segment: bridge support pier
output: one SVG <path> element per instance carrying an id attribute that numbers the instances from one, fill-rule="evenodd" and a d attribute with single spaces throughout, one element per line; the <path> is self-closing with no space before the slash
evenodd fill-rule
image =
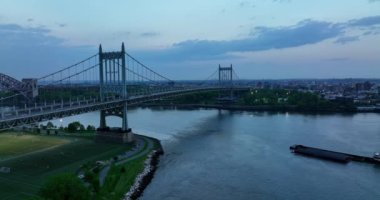
<path id="1" fill-rule="evenodd" d="M 122 130 L 125 131 L 129 131 L 127 130 L 131 131 L 130 127 L 129 129 L 128 126 L 127 111 L 128 111 L 127 108 L 127 102 L 124 102 L 123 110 L 122 123 Z"/>
<path id="2" fill-rule="evenodd" d="M 101 110 L 100 113 L 100 124 L 99 128 L 102 129 L 106 128 L 107 127 L 106 122 L 106 115 L 105 110 Z"/>
<path id="3" fill-rule="evenodd" d="M 121 113 L 119 116 L 122 118 L 122 128 L 112 127 L 112 128 L 107 126 L 106 120 L 106 116 L 109 115 L 111 111 L 107 110 L 101 110 L 100 113 L 100 125 L 96 132 L 95 142 L 100 142 L 121 143 L 128 143 L 134 141 L 134 135 L 130 128 L 128 128 L 127 115 L 127 106 L 126 102 L 122 108 Z"/>

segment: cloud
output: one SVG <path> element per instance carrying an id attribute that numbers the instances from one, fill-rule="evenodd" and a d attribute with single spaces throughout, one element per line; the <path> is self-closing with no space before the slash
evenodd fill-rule
<path id="1" fill-rule="evenodd" d="M 33 18 L 29 18 L 28 17 L 27 22 L 33 22 L 35 20 Z"/>
<path id="2" fill-rule="evenodd" d="M 245 38 L 226 40 L 210 40 L 196 39 L 181 41 L 173 44 L 166 48 L 153 50 L 128 51 L 134 55 L 145 63 L 155 65 L 163 65 L 176 66 L 180 63 L 187 63 L 188 66 L 193 66 L 194 62 L 211 63 L 233 59 L 240 59 L 241 53 L 265 51 L 275 49 L 285 49 L 316 44 L 329 40 L 337 45 L 341 45 L 351 42 L 357 41 L 367 35 L 379 34 L 378 28 L 380 25 L 379 16 L 372 16 L 339 23 L 312 20 L 310 19 L 301 21 L 293 25 L 288 26 L 268 27 L 266 26 L 254 27 L 247 34 Z M 73 47 L 64 46 L 65 41 L 60 38 L 52 36 L 50 29 L 46 27 L 24 27 L 14 24 L 0 24 L 0 61 L 0 71 L 15 77 L 22 78 L 26 74 L 31 77 L 38 77 L 42 75 L 41 72 L 52 72 L 89 56 L 97 52 L 96 47 L 77 46 Z M 160 35 L 158 32 L 145 32 L 138 34 L 141 37 L 154 37 Z M 122 35 L 126 37 L 133 33 L 126 31 L 112 33 L 115 35 Z"/>
<path id="3" fill-rule="evenodd" d="M 239 7 L 242 8 L 251 7 L 255 7 L 255 6 L 252 2 L 248 1 L 243 1 L 239 3 Z"/>
<path id="4" fill-rule="evenodd" d="M 233 57 L 232 53 L 237 52 L 248 52 L 263 51 L 275 49 L 283 49 L 315 44 L 328 40 L 333 40 L 334 43 L 343 45 L 352 42 L 358 41 L 360 38 L 370 34 L 379 34 L 376 30 L 380 24 L 380 16 L 373 16 L 351 20 L 341 23 L 335 23 L 323 21 L 319 21 L 308 19 L 291 26 L 271 27 L 262 26 L 253 28 L 246 38 L 231 40 L 202 40 L 198 39 L 192 40 L 188 40 L 176 43 L 165 49 L 138 52 L 147 59 L 167 61 L 194 60 L 208 60 L 225 58 L 226 59 Z M 347 32 L 354 29 L 357 30 L 359 27 L 359 34 L 346 36 Z"/>
<path id="5" fill-rule="evenodd" d="M 249 5 L 251 3 L 247 1 L 243 1 L 239 3 L 240 8 L 241 7 L 245 7 Z"/>
<path id="6" fill-rule="evenodd" d="M 357 36 L 349 36 L 345 37 L 341 37 L 336 40 L 335 39 L 335 43 L 343 44 L 343 45 L 350 42 L 358 41 L 359 39 L 359 37 Z"/>
<path id="7" fill-rule="evenodd" d="M 364 33 L 360 34 L 363 36 L 374 35 L 378 35 L 380 32 L 380 15 L 376 16 L 367 17 L 359 19 L 351 20 L 346 23 L 346 27 L 349 28 L 356 28 L 362 31 Z"/>
<path id="8" fill-rule="evenodd" d="M 336 58 L 332 58 L 326 59 L 326 61 L 335 62 L 340 62 L 347 61 L 350 59 L 347 57 L 334 57 Z"/>
<path id="9" fill-rule="evenodd" d="M 327 22 L 316 21 L 310 20 L 307 20 L 300 22 L 295 26 L 285 27 L 270 28 L 266 27 L 257 27 L 252 31 L 250 35 L 257 37 L 250 39 L 252 46 L 246 50 L 256 51 L 259 50 L 280 49 L 285 48 L 301 46 L 309 44 L 313 44 L 338 36 L 343 33 L 343 29 L 341 26 Z"/>
<path id="10" fill-rule="evenodd" d="M 118 32 L 113 32 L 112 35 L 112 37 L 128 37 L 132 34 L 131 33 L 130 31 L 116 31 Z"/>
<path id="11" fill-rule="evenodd" d="M 65 41 L 63 39 L 52 36 L 49 29 L 42 27 L 23 27 L 16 24 L 0 24 L 0 50 L 0 72 L 3 73 L 8 74 L 17 78 L 23 78 L 27 74 L 28 77 L 39 77 L 49 72 L 52 72 L 62 68 L 63 66 L 68 65 L 94 54 L 96 51 L 96 46 L 95 48 L 84 46 L 70 47 L 62 45 Z"/>
<path id="12" fill-rule="evenodd" d="M 284 3 L 288 3 L 292 1 L 290 0 L 272 0 L 272 2 L 273 2 L 277 3 L 275 2 L 281 3 L 286 2 Z"/>
<path id="13" fill-rule="evenodd" d="M 59 23 L 58 26 L 62 28 L 66 27 L 68 25 L 64 23 Z"/>
<path id="14" fill-rule="evenodd" d="M 140 34 L 141 37 L 155 37 L 161 35 L 159 33 L 155 32 L 151 31 L 153 32 L 145 32 Z"/>
<path id="15" fill-rule="evenodd" d="M 201 59 L 213 59 L 220 58 L 224 56 L 228 57 L 227 54 L 231 52 L 239 52 L 262 51 L 273 49 L 281 49 L 301 46 L 310 44 L 314 44 L 329 39 L 334 38 L 344 33 L 341 26 L 326 22 L 307 20 L 304 21 L 300 22 L 294 26 L 273 28 L 269 27 L 258 27 L 254 28 L 247 38 L 235 40 L 216 41 L 214 40 L 189 40 L 173 44 L 170 48 L 162 50 L 158 50 L 144 53 L 148 56 L 153 56 L 162 59 L 168 59 L 177 60 L 188 59 L 192 60 Z"/>
<path id="16" fill-rule="evenodd" d="M 380 0 L 367 0 L 371 3 L 380 2 Z"/>
<path id="17" fill-rule="evenodd" d="M 362 18 L 360 19 L 350 20 L 348 23 L 349 26 L 353 26 L 366 27 L 378 25 L 380 25 L 380 15 L 378 16 L 374 16 Z"/>
<path id="18" fill-rule="evenodd" d="M 18 25 L 14 24 L 0 24 L 0 36 L 3 40 L 0 40 L 0 44 L 1 48 L 7 47 L 18 46 L 25 46 L 25 45 L 37 47 L 47 45 L 56 45 L 62 42 L 62 39 L 56 38 L 48 35 L 49 31 L 48 29 L 40 28 L 24 28 Z"/>

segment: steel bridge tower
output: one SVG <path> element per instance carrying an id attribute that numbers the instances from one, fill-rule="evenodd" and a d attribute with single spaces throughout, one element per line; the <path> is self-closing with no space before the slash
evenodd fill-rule
<path id="1" fill-rule="evenodd" d="M 231 63 L 230 67 L 221 67 L 220 64 L 218 69 L 219 75 L 219 86 L 221 87 L 228 88 L 229 86 L 229 90 L 220 90 L 219 93 L 218 102 L 222 104 L 231 102 L 234 100 L 233 89 L 233 68 Z"/>
<path id="2" fill-rule="evenodd" d="M 126 99 L 127 97 L 126 63 L 124 43 L 122 43 L 121 51 L 115 52 L 103 52 L 101 44 L 99 47 L 99 71 L 100 93 L 100 100 L 103 102 L 109 100 L 113 98 L 121 98 Z M 112 115 L 118 116 L 122 118 L 122 125 L 120 133 L 125 133 L 129 134 L 122 139 L 124 140 L 132 141 L 133 134 L 128 126 L 127 113 L 127 101 L 125 101 L 122 107 L 117 109 L 115 113 L 115 109 L 109 110 L 100 110 L 100 125 L 98 133 L 103 131 L 103 136 L 107 135 L 117 140 L 118 136 L 111 132 L 107 126 L 106 121 L 106 117 Z M 102 138 L 106 140 L 108 138 Z"/>

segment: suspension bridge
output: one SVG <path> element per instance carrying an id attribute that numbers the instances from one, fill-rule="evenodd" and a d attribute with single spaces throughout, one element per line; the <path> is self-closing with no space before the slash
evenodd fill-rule
<path id="1" fill-rule="evenodd" d="M 195 93 L 213 91 L 219 91 L 219 99 L 223 101 L 229 101 L 233 99 L 233 90 L 245 90 L 249 88 L 233 84 L 238 77 L 232 67 L 219 67 L 208 77 L 202 81 L 194 83 L 189 83 L 182 81 L 174 81 L 148 67 L 125 51 L 124 42 L 120 51 L 104 52 L 100 44 L 99 52 L 81 61 L 55 72 L 48 74 L 36 79 L 25 79 L 19 81 L 7 75 L 0 73 L 0 87 L 2 94 L 0 101 L 0 106 L 7 108 L 0 111 L 0 131 L 16 127 L 89 112 L 100 111 L 100 126 L 98 130 L 107 130 L 106 117 L 112 115 L 122 117 L 121 131 L 129 132 L 127 116 L 127 106 L 164 98 Z"/>

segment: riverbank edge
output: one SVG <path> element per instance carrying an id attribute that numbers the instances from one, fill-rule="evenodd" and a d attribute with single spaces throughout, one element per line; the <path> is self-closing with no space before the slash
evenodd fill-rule
<path id="1" fill-rule="evenodd" d="M 271 112 L 290 112 L 294 113 L 313 114 L 345 114 L 366 113 L 380 113 L 380 110 L 376 111 L 370 110 L 337 110 L 315 109 L 303 109 L 296 106 L 265 106 L 267 105 L 259 106 L 252 106 L 230 105 L 223 105 L 211 104 L 207 105 L 203 104 L 149 104 L 145 103 L 145 104 L 136 105 L 135 107 L 148 108 L 163 107 L 167 108 L 190 109 L 197 109 L 201 108 L 206 109 L 217 109 L 233 111 L 248 111 Z"/>
<path id="2" fill-rule="evenodd" d="M 150 183 L 154 177 L 155 171 L 157 170 L 159 162 L 159 159 L 164 153 L 160 140 L 157 139 L 152 137 L 141 135 L 139 136 L 145 137 L 154 141 L 154 144 L 156 144 L 155 148 L 148 156 L 144 163 L 144 168 L 142 172 L 138 174 L 133 184 L 130 188 L 129 190 L 124 196 L 123 200 L 135 200 L 139 198 L 143 195 L 143 193 L 146 188 Z"/>

